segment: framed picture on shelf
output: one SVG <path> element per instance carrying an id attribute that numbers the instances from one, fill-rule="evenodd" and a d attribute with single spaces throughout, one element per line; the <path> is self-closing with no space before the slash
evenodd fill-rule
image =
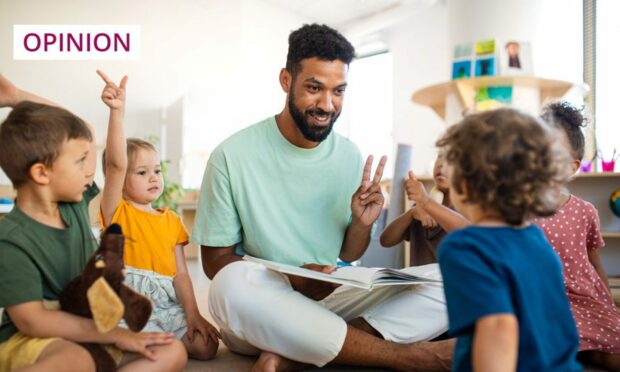
<path id="1" fill-rule="evenodd" d="M 474 56 L 474 43 L 462 43 L 464 44 L 459 44 L 454 47 L 453 59 L 452 68 L 452 79 L 468 78 L 472 76 L 472 63 Z"/>
<path id="2" fill-rule="evenodd" d="M 481 87 L 476 91 L 475 100 L 475 107 L 476 111 L 482 111 L 508 106 L 512 103 L 512 86 L 491 86 L 487 87 Z"/>
<path id="3" fill-rule="evenodd" d="M 531 49 L 531 44 L 528 42 L 509 40 L 503 44 L 500 53 L 499 74 L 508 76 L 515 75 L 533 75 L 533 69 Z"/>
<path id="4" fill-rule="evenodd" d="M 473 55 L 473 47 L 474 49 L 473 43 L 462 43 L 464 44 L 459 44 L 454 47 L 454 51 L 453 58 L 454 60 L 471 59 L 472 59 Z"/>
<path id="5" fill-rule="evenodd" d="M 476 49 L 476 55 L 478 56 L 495 54 L 496 50 L 496 42 L 493 38 L 488 40 L 477 41 L 475 49 Z"/>
<path id="6" fill-rule="evenodd" d="M 463 60 L 461 61 L 454 61 L 453 63 L 452 74 L 452 79 L 468 78 L 471 77 L 472 64 L 471 60 Z"/>
<path id="7" fill-rule="evenodd" d="M 495 56 L 491 55 L 492 56 L 480 56 L 476 58 L 475 65 L 475 77 L 482 76 L 496 76 L 496 60 Z"/>

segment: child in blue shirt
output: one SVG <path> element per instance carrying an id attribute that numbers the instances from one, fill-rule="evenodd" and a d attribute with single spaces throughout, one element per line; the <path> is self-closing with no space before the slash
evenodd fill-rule
<path id="1" fill-rule="evenodd" d="M 533 117 L 511 109 L 498 109 L 468 116 L 460 123 L 450 128 L 437 144 L 445 157 L 452 201 L 457 210 L 471 221 L 472 225 L 451 233 L 442 242 L 438 251 L 438 258 L 443 276 L 449 315 L 449 333 L 458 338 L 453 364 L 454 371 L 578 371 L 582 369 L 576 359 L 579 344 L 577 332 L 565 292 L 560 261 L 539 228 L 526 222 L 532 216 L 547 216 L 558 207 L 559 183 L 566 172 L 559 168 L 568 163 L 561 160 L 569 155 L 554 147 L 551 133 Z"/>

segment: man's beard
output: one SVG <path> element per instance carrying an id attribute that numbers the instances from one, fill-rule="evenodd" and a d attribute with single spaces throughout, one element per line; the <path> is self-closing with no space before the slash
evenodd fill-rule
<path id="1" fill-rule="evenodd" d="M 299 110 L 295 104 L 295 98 L 293 90 L 289 91 L 288 105 L 289 111 L 298 129 L 299 129 L 306 140 L 314 142 L 321 142 L 326 139 L 331 132 L 334 124 L 340 114 L 339 112 L 327 112 L 318 108 L 307 110 L 303 113 Z M 308 124 L 308 118 L 312 115 L 329 115 L 331 118 L 329 125 L 320 127 Z"/>

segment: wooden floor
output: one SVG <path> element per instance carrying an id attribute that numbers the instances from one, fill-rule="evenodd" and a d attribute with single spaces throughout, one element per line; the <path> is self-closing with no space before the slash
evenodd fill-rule
<path id="1" fill-rule="evenodd" d="M 188 372 L 239 372 L 250 371 L 256 359 L 236 354 L 227 349 L 225 345 L 220 342 L 219 350 L 215 358 L 210 361 L 198 361 L 190 360 L 185 370 Z M 210 281 L 204 274 L 198 260 L 194 259 L 188 259 L 188 268 L 192 278 L 198 304 L 201 312 L 211 323 L 212 319 L 208 311 L 207 302 Z M 310 371 L 334 372 L 349 371 L 358 371 L 371 372 L 386 371 L 380 369 L 348 367 L 344 366 L 327 366 L 329 367 L 311 369 Z M 586 367 L 585 372 L 602 372 L 602 370 L 591 367 Z M 0 316 L 2 313 L 2 309 L 0 309 Z"/>
<path id="2" fill-rule="evenodd" d="M 190 360 L 185 370 L 189 372 L 228 372 L 232 371 L 239 372 L 250 371 L 252 366 L 255 362 L 256 358 L 239 355 L 228 350 L 224 344 L 220 342 L 218 353 L 214 359 L 206 362 L 200 361 Z M 196 297 L 201 313 L 206 319 L 214 324 L 208 310 L 207 304 L 208 292 L 210 281 L 204 274 L 198 259 L 188 259 L 188 269 L 192 278 L 194 288 L 196 293 Z M 316 368 L 310 370 L 330 372 L 347 371 L 358 371 L 371 372 L 386 371 L 381 369 L 369 369 L 341 366 L 334 367 Z"/>
<path id="3" fill-rule="evenodd" d="M 215 358 L 210 361 L 196 361 L 190 360 L 185 370 L 189 372 L 227 372 L 232 371 L 239 372 L 250 371 L 252 366 L 255 361 L 255 358 L 238 355 L 228 350 L 224 344 L 220 342 L 219 350 Z M 206 319 L 212 322 L 212 319 L 208 311 L 207 302 L 208 292 L 210 281 L 204 274 L 200 265 L 199 260 L 193 259 L 188 259 L 188 266 L 195 290 L 196 294 L 196 298 L 201 312 Z M 314 371 L 330 372 L 351 371 L 362 371 L 366 372 L 377 371 L 386 371 L 381 369 L 368 369 L 342 366 L 330 367 L 322 368 L 315 368 Z M 591 367 L 585 369 L 586 372 L 602 372 L 602 370 Z"/>

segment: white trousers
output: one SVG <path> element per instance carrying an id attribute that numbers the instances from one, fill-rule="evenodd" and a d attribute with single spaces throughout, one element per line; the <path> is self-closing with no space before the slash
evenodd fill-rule
<path id="1" fill-rule="evenodd" d="M 448 330 L 447 310 L 442 285 L 434 284 L 377 287 L 369 291 L 362 289 L 342 286 L 320 302 L 315 301 L 292 289 L 288 277 L 256 263 L 240 261 L 228 265 L 218 272 L 210 286 L 209 309 L 222 334 L 223 340 L 229 349 L 242 354 L 257 355 L 262 351 L 270 351 L 295 361 L 312 364 L 321 367 L 335 358 L 342 348 L 347 331 L 347 321 L 361 316 L 387 340 L 399 343 L 410 343 L 433 339 Z M 436 278 L 441 278 L 437 264 L 426 265 L 426 274 Z"/>

